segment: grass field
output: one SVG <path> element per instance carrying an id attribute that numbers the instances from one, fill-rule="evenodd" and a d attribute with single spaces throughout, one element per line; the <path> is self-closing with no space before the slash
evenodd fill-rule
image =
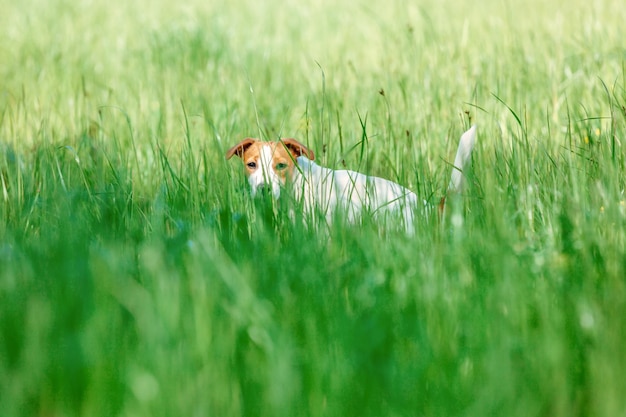
<path id="1" fill-rule="evenodd" d="M 424 0 L 352 1 L 134 1 L 0 0 L 0 415 L 5 416 L 571 416 L 626 416 L 626 160 L 626 7 L 615 1 L 528 2 Z M 225 161 L 223 152 L 244 137 L 295 137 L 312 147 L 322 165 L 348 168 L 395 180 L 434 204 L 444 192 L 459 135 L 473 122 L 480 130 L 465 194 L 451 203 L 447 219 L 419 218 L 415 237 L 371 223 L 304 228 L 281 211 L 250 199 L 239 160 Z"/>

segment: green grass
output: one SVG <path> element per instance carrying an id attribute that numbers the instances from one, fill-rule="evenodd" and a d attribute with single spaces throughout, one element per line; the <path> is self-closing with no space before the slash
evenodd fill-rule
<path id="1" fill-rule="evenodd" d="M 626 121 L 626 8 L 606 0 L 569 2 L 567 7 L 536 0 L 517 5 L 496 1 L 351 2 L 315 1 L 74 2 L 33 0 L 24 2 L 0 1 L 0 398 L 2 416 L 626 416 L 626 205 L 624 197 Z M 418 218 L 418 233 L 411 237 L 376 224 L 304 228 L 279 210 L 250 200 L 239 161 L 224 161 L 224 150 L 245 137 L 295 137 L 312 147 L 323 166 L 350 168 L 396 180 L 435 204 L 444 192 L 458 138 L 472 122 L 480 127 L 467 193 L 451 204 L 447 219 Z"/>

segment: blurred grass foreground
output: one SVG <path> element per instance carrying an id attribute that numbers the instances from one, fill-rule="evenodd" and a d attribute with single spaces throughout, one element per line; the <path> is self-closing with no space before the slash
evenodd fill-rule
<path id="1" fill-rule="evenodd" d="M 0 416 L 626 416 L 626 212 L 624 190 L 626 123 L 626 6 L 615 1 L 531 2 L 368 1 L 120 1 L 0 1 Z M 224 161 L 224 151 L 244 137 L 295 137 L 312 148 L 321 164 L 393 179 L 435 205 L 445 189 L 459 135 L 472 122 L 480 127 L 466 194 L 451 202 L 449 219 L 419 218 L 414 237 L 368 222 L 306 228 L 282 211 L 251 200 L 239 161 Z"/>

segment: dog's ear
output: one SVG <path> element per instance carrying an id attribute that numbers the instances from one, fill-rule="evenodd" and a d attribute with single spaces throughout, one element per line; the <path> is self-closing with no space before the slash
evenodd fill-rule
<path id="1" fill-rule="evenodd" d="M 250 146 L 257 141 L 256 140 L 251 138 L 246 138 L 231 148 L 226 152 L 226 158 L 227 160 L 231 158 L 232 158 L 232 156 L 236 155 L 241 158 L 249 146 Z"/>
<path id="2" fill-rule="evenodd" d="M 306 156 L 310 160 L 314 160 L 315 156 L 314 157 L 314 152 L 296 140 L 292 138 L 282 139 L 282 142 L 285 146 L 292 154 L 296 158 L 302 155 Z"/>

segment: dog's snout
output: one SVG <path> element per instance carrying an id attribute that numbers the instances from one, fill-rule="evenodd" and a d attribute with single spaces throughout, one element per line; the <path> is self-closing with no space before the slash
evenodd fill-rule
<path id="1" fill-rule="evenodd" d="M 270 185 L 266 184 L 260 184 L 257 189 L 257 193 L 259 193 L 264 196 L 266 196 L 272 193 L 272 190 Z"/>

